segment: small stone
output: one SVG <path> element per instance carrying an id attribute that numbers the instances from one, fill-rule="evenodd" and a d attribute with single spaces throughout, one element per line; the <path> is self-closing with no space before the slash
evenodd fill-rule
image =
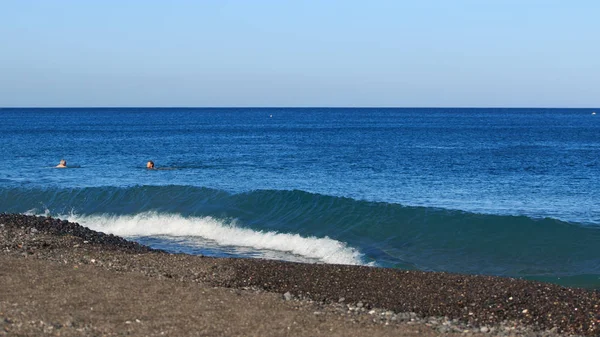
<path id="1" fill-rule="evenodd" d="M 451 329 L 449 327 L 445 326 L 441 326 L 439 327 L 438 328 L 438 332 L 445 334 L 447 334 L 451 332 Z"/>
<path id="2" fill-rule="evenodd" d="M 364 304 L 362 302 L 358 302 L 356 306 L 359 308 L 362 308 Z"/>
<path id="3" fill-rule="evenodd" d="M 345 301 L 345 298 L 344 297 L 340 297 L 338 301 L 338 303 L 341 303 Z"/>
<path id="4" fill-rule="evenodd" d="M 286 301 L 289 301 L 293 299 L 293 295 L 289 292 L 285 292 L 283 296 Z"/>
<path id="5" fill-rule="evenodd" d="M 528 313 L 528 309 L 524 309 L 522 312 L 523 314 L 527 314 Z"/>
<path id="6" fill-rule="evenodd" d="M 480 328 L 480 332 L 484 333 L 488 333 L 490 331 L 488 327 L 484 326 Z"/>

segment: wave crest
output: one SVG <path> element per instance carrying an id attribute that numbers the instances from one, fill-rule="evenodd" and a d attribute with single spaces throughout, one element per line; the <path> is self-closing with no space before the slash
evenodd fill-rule
<path id="1" fill-rule="evenodd" d="M 79 215 L 74 213 L 58 216 L 64 219 L 81 224 L 94 230 L 126 237 L 152 237 L 163 236 L 175 238 L 185 238 L 188 244 L 204 242 L 195 238 L 214 241 L 220 246 L 246 247 L 257 250 L 265 250 L 285 253 L 279 255 L 283 258 L 287 254 L 299 256 L 311 261 L 334 264 L 349 264 L 356 265 L 363 264 L 360 252 L 342 242 L 326 237 L 304 237 L 297 234 L 281 233 L 274 231 L 258 231 L 238 226 L 234 220 L 228 222 L 209 217 L 184 217 L 178 214 L 163 214 L 151 211 L 132 215 Z"/>

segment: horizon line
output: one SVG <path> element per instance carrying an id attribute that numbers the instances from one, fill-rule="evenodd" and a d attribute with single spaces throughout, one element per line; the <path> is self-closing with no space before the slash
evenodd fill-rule
<path id="1" fill-rule="evenodd" d="M 569 107 L 565 106 L 561 107 L 533 106 L 443 106 L 4 106 L 0 106 L 0 109 L 600 109 L 597 107 Z"/>

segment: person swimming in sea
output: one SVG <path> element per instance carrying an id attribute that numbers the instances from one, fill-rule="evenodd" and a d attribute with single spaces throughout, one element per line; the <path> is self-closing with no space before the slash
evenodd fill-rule
<path id="1" fill-rule="evenodd" d="M 66 160 L 62 159 L 61 159 L 59 163 L 56 167 L 57 168 L 65 168 L 67 167 L 67 163 Z"/>
<path id="2" fill-rule="evenodd" d="M 155 165 L 153 161 L 148 161 L 146 167 L 147 169 L 152 170 L 173 170 L 176 168 L 164 167 L 155 167 Z"/>

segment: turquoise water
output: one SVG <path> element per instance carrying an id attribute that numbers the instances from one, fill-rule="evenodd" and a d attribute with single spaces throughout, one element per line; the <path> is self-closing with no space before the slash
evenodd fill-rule
<path id="1" fill-rule="evenodd" d="M 5 164 L 0 169 L 0 211 L 59 216 L 100 231 L 112 233 L 170 251 L 221 256 L 257 257 L 321 263 L 364 264 L 387 267 L 523 277 L 576 286 L 600 288 L 600 158 L 600 118 L 587 109 L 264 109 L 126 109 L 0 109 L 0 152 Z M 68 169 L 53 169 L 61 158 L 67 159 Z M 145 170 L 146 161 L 153 160 L 159 170 Z"/>

